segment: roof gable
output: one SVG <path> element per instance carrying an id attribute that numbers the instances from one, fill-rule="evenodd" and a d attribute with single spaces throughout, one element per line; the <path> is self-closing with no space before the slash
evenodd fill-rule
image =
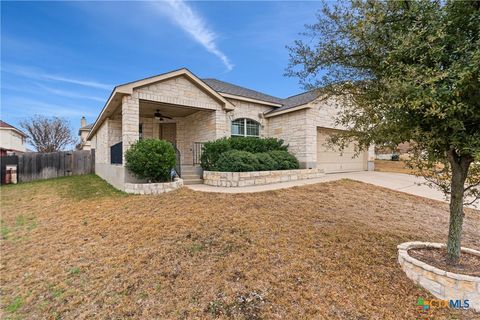
<path id="1" fill-rule="evenodd" d="M 134 89 L 139 88 L 150 85 L 167 80 L 173 78 L 183 76 L 188 79 L 198 87 L 211 96 L 216 100 L 222 104 L 225 109 L 230 110 L 234 110 L 234 105 L 222 96 L 203 81 L 187 69 L 185 67 L 181 69 L 166 73 L 151 77 L 120 85 L 115 88 L 116 91 L 127 94 L 132 94 Z"/>

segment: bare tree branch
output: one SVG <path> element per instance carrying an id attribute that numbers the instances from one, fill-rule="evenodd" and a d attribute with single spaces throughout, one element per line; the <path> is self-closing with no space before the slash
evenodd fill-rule
<path id="1" fill-rule="evenodd" d="M 40 115 L 37 115 L 29 119 L 20 123 L 20 125 L 26 132 L 28 141 L 33 145 L 38 152 L 54 152 L 63 150 L 76 142 L 76 140 L 73 135 L 69 124 L 67 120 L 57 117 L 48 118 Z"/>

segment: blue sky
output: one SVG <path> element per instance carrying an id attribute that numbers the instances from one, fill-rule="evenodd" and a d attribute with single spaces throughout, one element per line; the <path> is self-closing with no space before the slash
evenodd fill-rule
<path id="1" fill-rule="evenodd" d="M 27 117 L 38 114 L 68 118 L 74 131 L 78 129 L 81 116 L 85 115 L 89 123 L 94 121 L 115 85 L 187 66 L 198 77 L 215 78 L 251 88 L 280 97 L 286 97 L 303 91 L 297 80 L 283 76 L 288 60 L 288 51 L 285 47 L 293 42 L 304 29 L 304 24 L 314 22 L 319 2 L 199 2 L 165 1 L 161 2 L 1 2 L 1 119 L 15 125 Z"/>

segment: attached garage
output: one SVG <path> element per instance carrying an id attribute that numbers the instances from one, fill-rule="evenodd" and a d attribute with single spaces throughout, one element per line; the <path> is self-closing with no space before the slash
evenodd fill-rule
<path id="1" fill-rule="evenodd" d="M 337 149 L 335 150 L 327 146 L 328 137 L 337 131 L 333 129 L 322 128 L 318 127 L 317 130 L 317 167 L 325 169 L 325 173 L 360 171 L 366 170 L 366 156 L 365 152 L 361 152 L 358 156 L 354 157 L 355 151 L 355 145 L 353 142 L 341 152 Z"/>

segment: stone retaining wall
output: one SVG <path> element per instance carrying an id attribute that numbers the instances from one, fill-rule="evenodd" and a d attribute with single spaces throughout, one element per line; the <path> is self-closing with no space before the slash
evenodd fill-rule
<path id="1" fill-rule="evenodd" d="M 204 184 L 221 187 L 239 187 L 257 185 L 262 185 L 283 182 L 317 178 L 324 176 L 324 169 L 314 168 L 316 169 L 302 169 L 288 170 L 266 171 L 242 172 L 227 172 L 205 171 L 203 173 Z"/>
<path id="2" fill-rule="evenodd" d="M 167 192 L 173 191 L 183 186 L 183 179 L 177 179 L 173 182 L 161 183 L 124 183 L 124 191 L 128 193 L 137 194 L 159 194 Z"/>
<path id="3" fill-rule="evenodd" d="M 427 264 L 412 257 L 408 254 L 408 250 L 428 247 L 435 248 L 441 248 L 446 246 L 444 244 L 420 242 L 407 242 L 398 246 L 398 261 L 408 277 L 416 283 L 426 289 L 439 299 L 446 300 L 469 300 L 470 308 L 480 312 L 480 277 L 471 276 L 447 272 Z M 469 253 L 475 255 L 480 256 L 480 251 L 466 248 L 461 248 L 462 252 Z"/>

